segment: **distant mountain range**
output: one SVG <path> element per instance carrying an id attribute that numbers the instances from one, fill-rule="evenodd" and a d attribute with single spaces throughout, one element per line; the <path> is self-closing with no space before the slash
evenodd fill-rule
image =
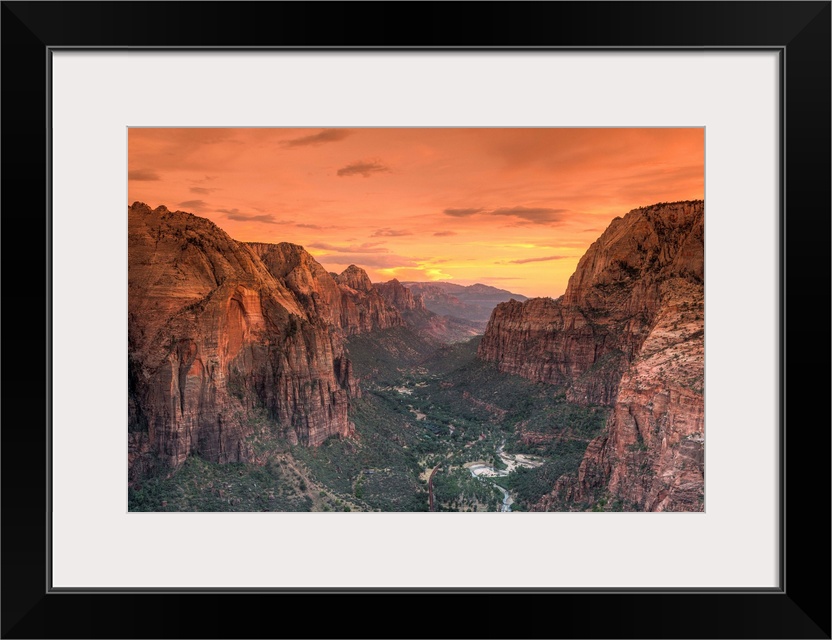
<path id="1" fill-rule="evenodd" d="M 427 309 L 437 314 L 461 319 L 476 323 L 484 330 L 494 308 L 500 303 L 512 300 L 523 302 L 527 300 L 526 296 L 483 284 L 477 284 L 466 286 L 448 282 L 418 282 L 410 281 L 401 283 L 412 291 L 414 295 L 420 295 Z"/>

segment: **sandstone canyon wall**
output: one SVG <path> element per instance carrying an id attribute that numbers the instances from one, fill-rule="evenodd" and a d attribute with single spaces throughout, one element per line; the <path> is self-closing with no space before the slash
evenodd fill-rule
<path id="1" fill-rule="evenodd" d="M 185 213 L 135 203 L 129 210 L 129 319 L 129 462 L 133 480 L 155 467 L 177 467 L 192 453 L 218 462 L 249 461 L 253 455 L 246 441 L 252 430 L 252 419 L 264 411 L 289 441 L 315 445 L 334 435 L 347 435 L 352 431 L 347 412 L 350 395 L 357 392 L 339 328 L 333 324 L 327 298 L 341 296 L 331 277 L 302 248 L 291 245 L 252 246 L 236 242 L 210 221 Z"/>
<path id="2" fill-rule="evenodd" d="M 253 453 L 247 442 L 263 412 L 289 442 L 314 446 L 335 435 L 349 435 L 353 428 L 348 418 L 349 398 L 361 395 L 345 345 L 345 338 L 406 325 L 444 341 L 449 329 L 398 281 L 374 285 L 362 269 L 352 264 L 340 274 L 330 274 L 299 244 L 237 243 L 209 220 L 161 206 L 153 210 L 141 202 L 129 207 L 129 310 L 129 463 L 133 481 L 155 468 L 176 468 L 191 454 L 218 462 L 251 461 Z"/>
<path id="3" fill-rule="evenodd" d="M 442 316 L 427 309 L 422 296 L 414 293 L 410 288 L 405 286 L 396 279 L 387 282 L 373 285 L 389 306 L 397 310 L 401 315 L 405 325 L 416 331 L 421 337 L 437 343 L 450 343 L 468 340 L 482 332 L 478 324 L 461 318 Z"/>
<path id="4" fill-rule="evenodd" d="M 562 387 L 570 401 L 586 404 L 601 404 L 613 407 L 603 434 L 590 443 L 576 478 L 563 477 L 538 507 L 545 509 L 561 501 L 586 503 L 606 492 L 628 504 L 646 510 L 702 510 L 704 500 L 704 202 L 700 201 L 661 204 L 632 211 L 622 218 L 616 218 L 580 260 L 564 295 L 556 300 L 544 298 L 503 303 L 494 310 L 477 355 L 496 364 L 500 370 Z"/>
<path id="5" fill-rule="evenodd" d="M 301 246 L 288 243 L 271 244 L 263 243 L 244 243 L 254 251 L 274 277 L 284 282 L 301 302 L 331 324 L 339 327 L 345 335 L 352 335 L 399 326 L 403 326 L 404 322 L 399 312 L 388 304 L 361 268 L 351 265 L 340 274 L 330 274 Z"/>

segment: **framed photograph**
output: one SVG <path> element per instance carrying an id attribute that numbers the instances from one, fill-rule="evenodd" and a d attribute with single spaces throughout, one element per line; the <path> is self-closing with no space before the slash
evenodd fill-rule
<path id="1" fill-rule="evenodd" d="M 405 513 L 704 512 L 704 164 L 704 127 L 606 128 L 569 127 L 189 128 L 131 127 L 128 131 L 128 512 Z"/>
<path id="2" fill-rule="evenodd" d="M 322 598 L 329 615 L 309 635 L 349 636 L 359 595 L 463 597 L 474 607 L 454 635 L 613 637 L 830 637 L 828 376 L 816 372 L 828 353 L 830 170 L 830 3 L 245 3 L 3 3 L 5 348 L 3 637 L 244 637 L 285 634 L 264 612 L 301 597 Z M 475 608 L 502 595 L 524 595 L 512 602 L 570 612 L 543 625 L 529 609 L 476 617 Z M 145 613 L 148 603 L 190 612 L 172 630 Z M 403 21 L 416 35 L 371 30 L 371 17 Z M 399 635 L 364 621 L 360 635 Z M 403 613 L 412 600 L 384 598 Z M 806 282 L 821 300 L 806 300 Z M 430 622 L 418 634 L 437 635 Z"/>

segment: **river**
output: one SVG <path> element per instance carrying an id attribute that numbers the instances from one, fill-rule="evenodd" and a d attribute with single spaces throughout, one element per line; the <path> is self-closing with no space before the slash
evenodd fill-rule
<path id="1" fill-rule="evenodd" d="M 482 478 L 495 477 L 506 477 L 518 467 L 522 467 L 533 468 L 543 463 L 523 454 L 517 454 L 509 455 L 504 453 L 505 440 L 504 439 L 495 451 L 507 468 L 503 470 L 499 470 L 492 466 L 480 461 L 469 463 L 465 465 L 474 477 Z M 499 485 L 492 482 L 492 485 L 499 489 L 504 496 L 501 508 L 501 512 L 511 512 L 511 506 L 513 499 L 508 491 Z"/>

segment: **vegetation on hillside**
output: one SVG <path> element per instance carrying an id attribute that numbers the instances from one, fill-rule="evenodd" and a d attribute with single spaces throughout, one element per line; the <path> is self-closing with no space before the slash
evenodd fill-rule
<path id="1" fill-rule="evenodd" d="M 602 431 L 608 408 L 570 404 L 557 388 L 499 372 L 494 365 L 475 358 L 479 339 L 442 347 L 420 338 L 403 326 L 348 340 L 348 351 L 363 394 L 351 400 L 350 419 L 355 425 L 355 437 L 330 439 L 318 447 L 290 446 L 264 417 L 259 418 L 248 441 L 257 457 L 257 464 L 215 464 L 194 456 L 168 477 L 149 478 L 129 491 L 130 511 L 428 511 L 428 474 L 438 464 L 433 484 L 435 504 L 439 511 L 499 511 L 504 497 L 497 484 L 511 491 L 516 510 L 527 510 L 552 489 L 559 476 L 575 474 L 589 440 Z M 533 454 L 541 466 L 531 469 L 521 468 L 502 478 L 474 477 L 464 465 L 478 461 L 502 470 L 507 466 L 496 453 L 501 447 L 506 454 Z"/>

